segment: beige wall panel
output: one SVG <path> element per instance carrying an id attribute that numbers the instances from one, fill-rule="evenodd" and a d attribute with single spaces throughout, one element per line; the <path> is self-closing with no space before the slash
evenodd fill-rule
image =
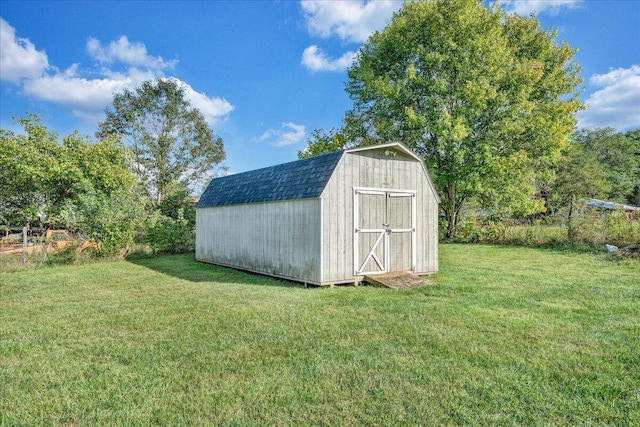
<path id="1" fill-rule="evenodd" d="M 226 206 L 196 209 L 196 258 L 202 261 L 221 264 L 310 283 L 320 284 L 320 199 Z"/>
<path id="2" fill-rule="evenodd" d="M 420 162 L 399 152 L 395 155 L 384 155 L 385 149 L 346 153 L 338 164 L 321 197 L 323 202 L 322 227 L 323 282 L 328 283 L 355 280 L 353 269 L 353 187 L 362 187 L 417 191 L 416 232 L 417 236 L 416 253 L 416 272 L 421 273 L 437 272 L 437 199 Z M 408 256 L 404 254 L 396 254 L 391 259 L 392 268 L 401 269 L 411 262 L 398 258 Z M 402 247 L 410 245 L 410 238 L 407 234 L 394 236 Z M 363 249 L 358 249 L 361 256 Z M 407 215 L 403 211 L 399 215 Z"/>

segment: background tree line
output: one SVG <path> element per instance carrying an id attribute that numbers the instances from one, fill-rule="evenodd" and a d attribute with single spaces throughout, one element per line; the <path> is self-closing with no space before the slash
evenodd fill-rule
<path id="1" fill-rule="evenodd" d="M 499 218 L 547 218 L 572 209 L 577 201 L 590 196 L 640 206 L 640 129 L 623 133 L 610 129 L 576 130 L 575 113 L 583 107 L 579 100 L 580 67 L 573 59 L 576 50 L 555 40 L 556 30 L 542 27 L 534 16 L 507 15 L 496 2 L 489 8 L 481 0 L 435 0 L 405 3 L 384 29 L 373 34 L 360 50 L 349 71 L 346 91 L 354 102 L 338 129 L 314 131 L 305 149 L 298 154 L 301 158 L 355 146 L 400 140 L 423 158 L 442 200 L 439 208 L 444 239 L 455 239 L 464 210 L 480 208 Z M 160 79 L 116 95 L 94 138 L 74 133 L 58 141 L 58 136 L 46 129 L 36 114 L 17 119 L 25 133 L 0 130 L 0 223 L 6 227 L 42 223 L 48 226 L 64 227 L 101 242 L 104 254 L 120 253 L 136 241 L 148 244 L 155 251 L 181 251 L 190 244 L 196 219 L 191 191 L 225 169 L 220 165 L 225 157 L 222 139 L 214 134 L 199 111 L 190 105 L 177 80 Z"/>
<path id="2" fill-rule="evenodd" d="M 48 228 L 64 228 L 100 243 L 100 254 L 110 256 L 124 252 L 135 243 L 146 243 L 154 252 L 177 252 L 187 250 L 192 243 L 195 224 L 195 213 L 192 191 L 222 169 L 220 165 L 225 157 L 222 139 L 214 135 L 201 113 L 190 105 L 178 83 L 172 80 L 147 81 L 134 90 L 115 95 L 113 105 L 106 110 L 106 116 L 94 138 L 74 133 L 59 141 L 59 137 L 44 126 L 39 116 L 31 114 L 15 120 L 23 129 L 22 134 L 0 129 L 0 225 L 4 228 L 41 225 Z"/>
<path id="3" fill-rule="evenodd" d="M 624 132 L 617 132 L 611 128 L 600 128 L 593 130 L 583 129 L 573 135 L 572 142 L 560 160 L 538 181 L 538 194 L 545 202 L 546 209 L 544 213 L 550 215 L 582 198 L 597 198 L 640 207 L 640 129 Z"/>

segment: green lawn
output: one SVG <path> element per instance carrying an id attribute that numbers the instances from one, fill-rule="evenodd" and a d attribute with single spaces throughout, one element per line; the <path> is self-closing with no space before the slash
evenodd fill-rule
<path id="1" fill-rule="evenodd" d="M 436 285 L 403 291 L 370 287 L 311 289 L 194 262 L 193 256 L 169 256 L 142 260 L 103 262 L 67 267 L 50 267 L 10 273 L 0 271 L 0 425 L 397 425 L 640 425 L 640 264 L 636 261 L 615 262 L 601 256 L 525 248 L 443 244 Z"/>

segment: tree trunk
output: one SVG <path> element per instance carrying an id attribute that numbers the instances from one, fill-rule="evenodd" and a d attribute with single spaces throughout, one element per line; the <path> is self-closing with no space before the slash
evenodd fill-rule
<path id="1" fill-rule="evenodd" d="M 28 236 L 27 238 L 28 232 L 28 226 L 24 227 L 23 228 L 23 244 L 22 249 L 23 249 L 22 253 L 23 263 L 27 263 L 28 259 L 27 249 L 28 243 Z"/>
<path id="2" fill-rule="evenodd" d="M 458 219 L 455 211 L 449 210 L 445 210 L 445 219 L 446 223 L 445 236 L 445 240 L 449 241 L 455 236 L 457 227 L 457 223 Z"/>
<path id="3" fill-rule="evenodd" d="M 570 201 L 569 208 L 567 223 L 567 233 L 568 239 L 571 243 L 575 240 L 576 236 L 576 232 L 572 219 L 573 219 L 574 203 L 574 198 L 572 197 Z"/>
<path id="4" fill-rule="evenodd" d="M 457 228 L 460 215 L 465 199 L 465 197 L 458 194 L 456 183 L 450 182 L 446 185 L 441 206 L 446 224 L 444 240 L 450 240 L 454 238 L 457 232 Z"/>

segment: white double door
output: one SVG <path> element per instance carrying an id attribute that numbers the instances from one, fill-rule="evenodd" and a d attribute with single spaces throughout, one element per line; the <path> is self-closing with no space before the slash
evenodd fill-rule
<path id="1" fill-rule="evenodd" d="M 357 187 L 353 189 L 354 227 L 354 275 L 369 275 L 395 271 L 414 271 L 416 264 L 416 192 L 412 190 L 395 190 Z"/>

